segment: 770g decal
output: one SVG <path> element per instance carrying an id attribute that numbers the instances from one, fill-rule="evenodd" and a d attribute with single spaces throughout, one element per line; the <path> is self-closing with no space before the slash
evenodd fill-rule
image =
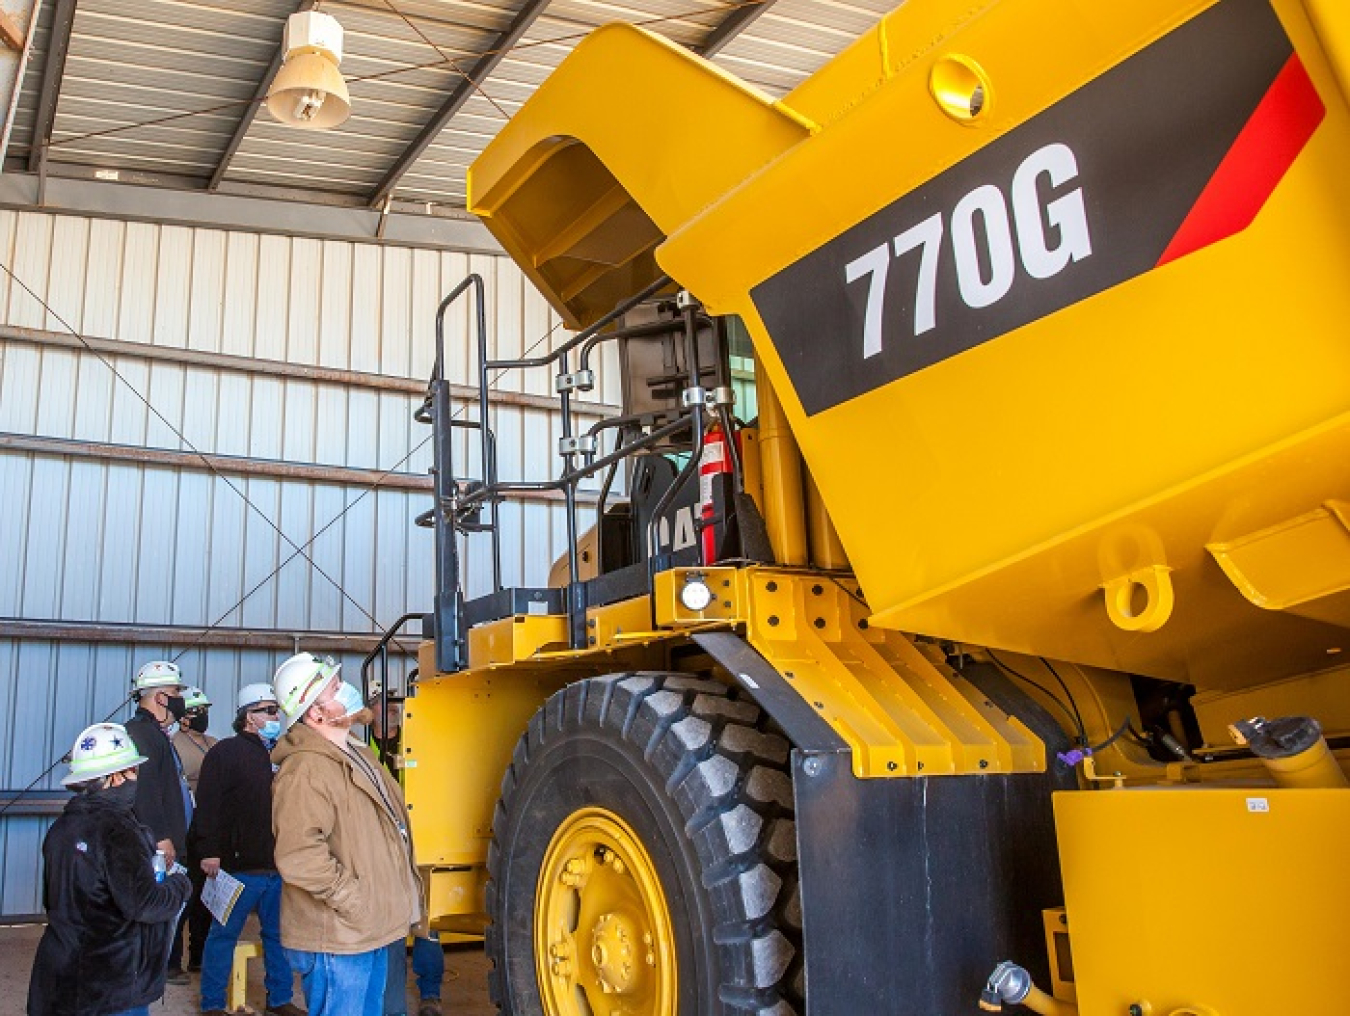
<path id="1" fill-rule="evenodd" d="M 1197 16 L 955 164 L 855 223 L 752 289 L 751 296 L 807 414 L 818 413 L 954 357 L 1240 232 L 1250 225 L 1323 120 L 1326 109 L 1268 0 L 1220 0 Z M 840 189 L 883 181 L 891 168 L 854 158 L 840 167 Z M 1144 299 L 1136 307 L 1141 328 L 1163 310 Z M 1196 299 L 1231 299 L 1213 288 Z M 809 143 L 828 143 L 828 131 Z"/>
<path id="2" fill-rule="evenodd" d="M 991 306 L 1008 295 L 1017 277 L 1013 232 L 1022 267 L 1030 279 L 1043 280 L 1055 276 L 1070 263 L 1090 256 L 1092 248 L 1082 190 L 1078 187 L 1043 204 L 1038 183 L 1044 177 L 1053 189 L 1078 178 L 1078 165 L 1072 150 L 1064 143 L 1052 143 L 1030 154 L 1013 173 L 1010 191 L 1012 215 L 1003 191 L 993 184 L 982 184 L 959 199 L 950 215 L 950 234 L 958 292 L 965 306 L 975 309 Z M 888 276 L 892 259 L 900 259 L 917 249 L 920 253 L 913 309 L 913 333 L 916 337 L 936 328 L 939 254 L 944 238 L 944 215 L 939 211 L 843 266 L 846 284 L 868 279 L 862 338 L 862 356 L 869 359 L 882 351 Z"/>

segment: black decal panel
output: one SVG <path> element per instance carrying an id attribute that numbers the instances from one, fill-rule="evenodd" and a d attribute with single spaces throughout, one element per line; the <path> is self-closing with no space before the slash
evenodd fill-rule
<path id="1" fill-rule="evenodd" d="M 751 295 L 808 414 L 818 413 L 1014 330 L 1154 268 L 1258 105 L 1293 55 L 1292 46 L 1267 0 L 1224 0 L 1025 123 L 753 288 Z M 1017 169 L 1051 146 L 1068 147 L 1077 176 L 1057 181 L 1043 172 L 1035 182 L 1042 236 L 1050 248 L 1064 239 L 1046 209 L 1055 199 L 1079 190 L 1091 249 L 1046 278 L 1030 273 L 1010 188 Z M 896 251 L 894 239 L 935 216 L 941 216 L 941 240 L 931 253 L 925 309 L 922 244 Z M 1005 292 L 979 306 L 978 286 L 998 277 L 998 251 L 1012 256 L 1013 277 Z M 888 256 L 884 291 L 858 270 L 858 260 L 882 247 Z M 865 347 L 869 297 L 882 300 L 879 331 Z M 964 228 L 964 283 L 955 251 Z M 988 188 L 1001 192 L 1007 216 L 999 223 L 997 199 Z M 965 198 L 964 227 L 952 217 Z M 982 202 L 994 212 L 969 210 Z"/>

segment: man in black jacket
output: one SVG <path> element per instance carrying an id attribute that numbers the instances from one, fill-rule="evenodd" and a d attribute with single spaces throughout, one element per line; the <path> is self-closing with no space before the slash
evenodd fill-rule
<path id="1" fill-rule="evenodd" d="M 281 733 L 278 704 L 271 685 L 260 683 L 246 686 L 239 691 L 233 737 L 218 741 L 204 757 L 198 781 L 195 830 L 202 871 L 211 878 L 223 869 L 241 882 L 244 888 L 225 924 L 214 921 L 203 952 L 201 979 L 201 1010 L 209 1016 L 223 1016 L 234 949 L 249 913 L 257 911 L 263 944 L 268 1016 L 305 1016 L 293 1002 L 293 975 L 280 943 L 280 918 L 282 881 L 275 868 L 271 807 L 273 768 L 269 752 Z"/>
<path id="2" fill-rule="evenodd" d="M 135 810 L 141 821 L 150 828 L 170 865 L 184 849 L 191 809 L 190 796 L 180 762 L 168 732 L 182 717 L 185 711 L 184 686 L 178 666 L 170 662 L 156 661 L 142 666 L 133 683 L 133 694 L 137 703 L 136 712 L 125 728 L 146 760 L 138 775 Z"/>
<path id="3" fill-rule="evenodd" d="M 186 832 L 192 816 L 192 801 L 179 757 L 170 739 L 185 711 L 184 684 L 178 667 L 170 661 L 155 661 L 142 666 L 133 682 L 133 694 L 138 702 L 136 712 L 125 728 L 146 761 L 140 770 L 137 782 L 135 809 L 138 819 L 151 829 L 158 849 L 163 851 L 169 865 L 185 854 Z M 176 931 L 173 937 L 173 948 L 166 961 L 168 983 L 188 984 L 188 976 L 181 968 L 181 934 Z"/>
<path id="4" fill-rule="evenodd" d="M 49 920 L 37 950 L 30 981 L 27 1010 L 30 1016 L 148 1016 L 148 1005 L 164 993 L 166 955 L 177 918 L 192 889 L 182 868 L 164 875 L 156 872 L 153 834 L 133 815 L 137 768 L 146 761 L 121 725 L 102 722 L 83 730 L 71 752 L 70 774 L 61 781 L 78 792 L 48 832 L 43 844 L 45 869 L 44 904 Z"/>

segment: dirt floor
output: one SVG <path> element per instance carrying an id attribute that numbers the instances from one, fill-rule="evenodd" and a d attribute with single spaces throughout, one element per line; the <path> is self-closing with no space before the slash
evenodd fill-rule
<path id="1" fill-rule="evenodd" d="M 480 945 L 446 946 L 446 977 L 443 987 L 444 1010 L 447 1016 L 495 1016 L 496 1010 L 488 1001 L 486 982 L 488 965 Z M 33 956 L 43 929 L 40 925 L 0 926 L 0 1016 L 21 1016 L 25 1013 L 28 982 Z M 168 986 L 163 1001 L 151 1007 L 151 1016 L 196 1016 L 200 1010 L 196 974 L 191 984 L 184 986 Z M 249 963 L 248 1012 L 261 1012 L 265 1002 L 262 966 L 258 960 Z M 409 972 L 409 1006 L 416 1013 L 417 992 Z M 256 927 L 245 929 L 245 938 L 256 938 Z M 298 983 L 295 1002 L 302 1004 Z"/>

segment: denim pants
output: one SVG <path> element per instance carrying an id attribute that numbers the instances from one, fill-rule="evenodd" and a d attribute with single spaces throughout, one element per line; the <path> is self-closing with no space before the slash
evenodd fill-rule
<path id="1" fill-rule="evenodd" d="M 293 976 L 280 942 L 281 877 L 274 873 L 241 873 L 235 875 L 244 888 L 231 913 L 228 924 L 223 925 L 214 919 L 203 951 L 201 977 L 201 1010 L 224 1010 L 228 983 L 232 967 L 234 949 L 249 914 L 256 910 L 261 928 L 268 1009 L 289 1003 L 293 996 Z"/>
<path id="2" fill-rule="evenodd" d="M 382 947 L 362 953 L 343 955 L 284 949 L 292 970 L 301 976 L 309 1016 L 381 1016 L 385 989 L 388 948 Z"/>
<path id="3" fill-rule="evenodd" d="M 445 967 L 445 960 L 438 933 L 432 931 L 429 938 L 414 937 L 412 949 L 412 966 L 421 999 L 441 998 Z"/>
<path id="4" fill-rule="evenodd" d="M 412 940 L 412 964 L 420 999 L 441 999 L 445 965 L 444 957 L 437 932 L 432 932 L 430 939 L 414 936 Z M 383 1016 L 402 1016 L 410 1011 L 406 991 L 407 957 L 406 940 L 397 940 L 388 947 L 388 964 L 383 1012 Z"/>

